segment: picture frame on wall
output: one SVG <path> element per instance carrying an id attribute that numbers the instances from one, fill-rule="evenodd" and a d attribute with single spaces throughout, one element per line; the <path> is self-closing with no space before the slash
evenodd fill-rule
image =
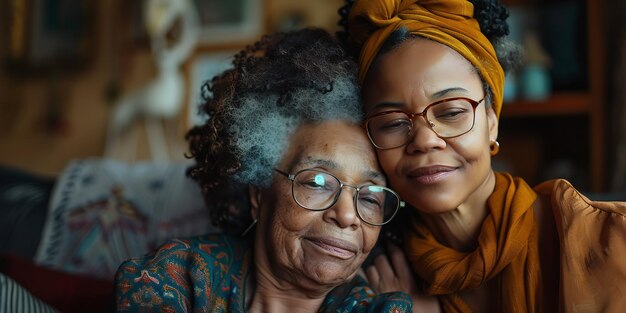
<path id="1" fill-rule="evenodd" d="M 8 41 L 5 47 L 9 51 L 4 54 L 8 69 L 24 74 L 34 72 L 39 73 L 43 71 L 65 72 L 79 69 L 85 66 L 93 57 L 94 39 L 94 27 L 93 23 L 95 5 L 91 1 L 73 0 L 13 0 L 10 5 L 4 4 L 2 8 L 7 16 L 9 32 L 7 37 Z"/>
<path id="2" fill-rule="evenodd" d="M 186 122 L 186 127 L 189 128 L 204 123 L 207 117 L 199 114 L 199 107 L 203 102 L 202 94 L 209 91 L 202 88 L 205 83 L 209 81 L 215 76 L 232 67 L 233 56 L 239 51 L 237 50 L 221 50 L 196 54 L 192 60 L 188 73 L 189 98 Z"/>
<path id="3" fill-rule="evenodd" d="M 199 42 L 200 46 L 220 45 L 247 42 L 251 42 L 255 40 L 263 34 L 263 0 L 194 0 L 195 5 L 197 6 L 201 24 L 201 30 Z"/>

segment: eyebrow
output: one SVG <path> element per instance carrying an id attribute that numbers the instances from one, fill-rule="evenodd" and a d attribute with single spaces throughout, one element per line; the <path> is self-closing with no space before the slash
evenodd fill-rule
<path id="1" fill-rule="evenodd" d="M 308 159 L 300 163 L 300 164 L 308 166 L 316 166 L 325 168 L 330 170 L 334 170 L 340 167 L 335 161 L 324 159 Z M 385 177 L 381 173 L 377 171 L 371 170 L 367 170 L 362 173 L 370 180 L 381 180 L 386 183 Z M 333 175 L 337 175 L 334 172 Z"/>
<path id="2" fill-rule="evenodd" d="M 401 102 L 382 102 L 377 104 L 371 109 L 377 111 L 379 111 L 378 110 L 387 108 L 394 109 L 404 108 L 405 106 L 405 104 Z"/>
<path id="3" fill-rule="evenodd" d="M 435 101 L 444 97 L 452 93 L 458 93 L 469 94 L 469 91 L 467 89 L 460 87 L 450 87 L 452 88 L 447 88 L 436 92 L 430 95 L 429 99 L 432 101 Z M 375 110 L 386 108 L 396 109 L 405 107 L 405 103 L 401 102 L 382 102 L 375 105 L 372 109 Z"/>
<path id="4" fill-rule="evenodd" d="M 339 165 L 335 162 L 331 160 L 323 159 L 308 159 L 303 161 L 299 164 L 310 166 L 318 166 L 330 169 L 337 169 Z"/>
<path id="5" fill-rule="evenodd" d="M 369 170 L 365 172 L 365 175 L 371 179 L 369 180 L 379 179 L 383 181 L 383 184 L 387 184 L 386 183 L 385 177 L 379 172 Z"/>
<path id="6" fill-rule="evenodd" d="M 469 94 L 469 92 L 467 89 L 460 87 L 450 87 L 452 88 L 447 88 L 440 91 L 438 91 L 434 93 L 430 96 L 431 100 L 442 98 L 453 92 L 460 92 L 465 94 Z"/>

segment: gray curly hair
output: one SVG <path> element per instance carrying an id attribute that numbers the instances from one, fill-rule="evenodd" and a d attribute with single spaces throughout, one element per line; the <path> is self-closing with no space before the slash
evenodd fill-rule
<path id="1" fill-rule="evenodd" d="M 190 130 L 186 137 L 189 142 L 191 155 L 196 162 L 188 171 L 188 175 L 199 183 L 214 221 L 226 231 L 236 232 L 248 223 L 247 200 L 242 202 L 241 187 L 249 185 L 269 187 L 274 168 L 287 150 L 289 136 L 303 123 L 331 120 L 344 120 L 355 123 L 360 122 L 362 116 L 357 79 L 357 65 L 334 38 L 322 29 L 305 29 L 298 31 L 267 36 L 235 56 L 232 67 L 203 86 L 203 103 L 200 110 L 210 117 L 205 123 Z"/>

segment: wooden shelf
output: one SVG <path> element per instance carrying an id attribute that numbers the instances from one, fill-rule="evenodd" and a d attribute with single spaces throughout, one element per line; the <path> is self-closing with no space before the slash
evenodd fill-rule
<path id="1" fill-rule="evenodd" d="M 511 102 L 507 102 L 503 104 L 502 117 L 520 117 L 543 116 L 566 115 L 577 115 L 589 113 L 591 105 L 591 97 L 589 93 L 585 92 L 561 92 L 551 95 L 547 100 L 539 101 L 517 100 Z"/>
<path id="2" fill-rule="evenodd" d="M 579 60 L 586 68 L 584 80 L 588 89 L 578 91 L 556 92 L 546 100 L 536 102 L 520 99 L 503 105 L 501 117 L 510 121 L 502 124 L 511 126 L 501 136 L 508 135 L 507 144 L 508 154 L 502 156 L 502 161 L 508 161 L 513 167 L 538 179 L 544 176 L 549 164 L 564 158 L 572 161 L 587 173 L 571 176 L 587 181 L 576 187 L 589 191 L 605 193 L 608 173 L 606 153 L 607 152 L 606 137 L 607 128 L 605 106 L 606 73 L 605 52 L 605 34 L 607 1 L 587 0 L 501 0 L 506 6 L 519 8 L 518 24 L 519 30 L 529 29 L 541 35 L 543 30 L 543 23 L 535 23 L 528 16 L 548 11 L 553 15 L 561 4 L 565 8 L 580 10 L 577 25 L 569 25 L 571 28 L 566 36 L 581 36 L 577 47 L 585 51 L 579 55 L 587 60 Z M 585 124 L 570 130 L 573 122 L 587 119 Z M 544 38 L 548 40 L 559 40 L 558 35 L 551 34 L 552 39 Z M 536 126 L 541 129 L 528 130 L 528 125 Z M 565 128 L 549 126 L 555 124 L 564 125 Z M 580 149 L 571 149 L 577 145 Z M 525 23 L 524 14 L 528 15 Z"/>

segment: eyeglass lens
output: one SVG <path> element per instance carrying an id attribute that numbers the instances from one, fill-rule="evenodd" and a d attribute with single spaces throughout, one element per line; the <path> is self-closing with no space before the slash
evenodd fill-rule
<path id="1" fill-rule="evenodd" d="M 474 121 L 474 109 L 471 102 L 467 99 L 460 98 L 435 104 L 426 108 L 425 118 L 432 129 L 440 138 L 448 138 L 458 136 L 467 132 L 473 127 Z M 375 145 L 382 148 L 391 148 L 403 145 L 409 141 L 412 134 L 414 121 L 405 113 L 400 111 L 396 111 L 388 114 L 384 114 L 371 118 L 368 122 L 368 132 Z"/>
<path id="2" fill-rule="evenodd" d="M 342 183 L 335 177 L 331 174 L 315 170 L 305 170 L 300 172 L 294 177 L 293 184 L 293 194 L 296 201 L 302 206 L 311 210 L 325 210 L 334 204 L 337 200 L 342 189 Z M 355 196 L 355 200 L 357 211 L 361 219 L 368 223 L 377 225 L 387 223 L 395 214 L 399 205 L 399 200 L 396 194 L 386 187 L 371 185 L 359 187 Z"/>

